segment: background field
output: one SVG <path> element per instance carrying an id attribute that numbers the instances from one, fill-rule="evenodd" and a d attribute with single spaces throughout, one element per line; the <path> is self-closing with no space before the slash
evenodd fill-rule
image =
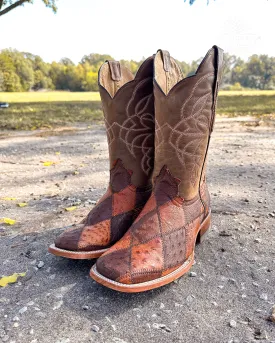
<path id="1" fill-rule="evenodd" d="M 49 92 L 3 93 L 0 93 L 0 102 L 9 102 L 11 106 L 7 109 L 0 109 L 0 129 L 13 130 L 32 130 L 42 128 L 47 128 L 82 123 L 86 123 L 91 124 L 95 122 L 99 122 L 103 120 L 99 94 L 98 92 Z M 223 116 L 256 116 L 262 120 L 275 118 L 275 91 L 256 91 L 221 91 L 219 96 L 217 114 Z"/>

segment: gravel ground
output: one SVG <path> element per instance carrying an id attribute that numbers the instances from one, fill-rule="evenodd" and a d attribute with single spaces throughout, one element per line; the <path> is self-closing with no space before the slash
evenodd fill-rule
<path id="1" fill-rule="evenodd" d="M 94 261 L 72 261 L 50 255 L 46 248 L 63 229 L 57 229 L 82 220 L 99 196 L 103 193 L 108 181 L 107 145 L 104 129 L 98 125 L 89 129 L 82 127 L 46 132 L 19 132 L 2 134 L 0 142 L 0 198 L 14 196 L 17 200 L 0 200 L 0 217 L 16 219 L 15 225 L 0 224 L 0 275 L 9 275 L 15 272 L 28 272 L 18 282 L 0 289 L 0 342 L 21 343 L 98 343 L 185 342 L 200 343 L 275 342 L 275 323 L 270 321 L 270 315 L 275 304 L 275 238 L 274 234 L 275 212 L 275 141 L 274 128 L 248 126 L 235 120 L 217 120 L 210 149 L 208 181 L 212 199 L 213 224 L 207 240 L 196 248 L 196 262 L 191 272 L 175 282 L 160 289 L 140 294 L 121 294 L 98 285 L 87 276 Z M 50 166 L 42 165 L 47 161 L 58 162 Z M 29 203 L 24 207 L 17 207 L 20 202 Z M 73 211 L 65 211 L 70 206 L 77 206 Z"/>

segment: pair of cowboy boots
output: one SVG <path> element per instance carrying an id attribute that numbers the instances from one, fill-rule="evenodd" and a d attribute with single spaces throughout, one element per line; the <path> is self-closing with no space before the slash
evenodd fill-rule
<path id="1" fill-rule="evenodd" d="M 193 264 L 195 244 L 201 241 L 210 226 L 211 219 L 210 198 L 206 183 L 205 170 L 207 153 L 215 116 L 215 109 L 222 68 L 223 52 L 219 47 L 213 46 L 202 61 L 195 75 L 185 78 L 176 62 L 167 51 L 160 50 L 153 56 L 145 60 L 134 77 L 128 69 L 115 61 L 106 61 L 99 70 L 99 84 L 108 138 L 110 162 L 110 183 L 107 191 L 88 215 L 84 222 L 67 230 L 59 236 L 49 250 L 56 255 L 77 259 L 99 258 L 90 273 L 91 277 L 101 284 L 118 291 L 127 292 L 141 292 L 162 286 L 175 280 L 187 272 Z"/>

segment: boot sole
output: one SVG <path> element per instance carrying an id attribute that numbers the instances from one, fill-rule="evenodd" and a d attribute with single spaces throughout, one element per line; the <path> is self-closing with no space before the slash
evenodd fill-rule
<path id="1" fill-rule="evenodd" d="M 93 266 L 90 272 L 90 276 L 96 281 L 100 284 L 104 286 L 120 292 L 130 293 L 134 293 L 148 291 L 168 284 L 174 281 L 182 276 L 188 272 L 192 266 L 194 262 L 194 254 L 195 246 L 193 252 L 189 257 L 184 263 L 184 264 L 171 273 L 167 275 L 157 279 L 151 281 L 135 284 L 125 284 L 114 281 L 105 277 L 97 271 L 96 265 Z M 196 237 L 195 244 L 200 243 L 203 241 L 211 225 L 211 211 L 208 215 L 198 228 Z"/>
<path id="2" fill-rule="evenodd" d="M 48 251 L 52 254 L 66 258 L 73 259 L 77 259 L 81 260 L 88 259 L 94 259 L 100 257 L 103 253 L 107 251 L 109 249 L 104 249 L 93 251 L 86 251 L 88 252 L 82 251 L 80 252 L 76 251 L 72 251 L 61 249 L 56 247 L 55 244 L 53 244 L 49 246 Z"/>

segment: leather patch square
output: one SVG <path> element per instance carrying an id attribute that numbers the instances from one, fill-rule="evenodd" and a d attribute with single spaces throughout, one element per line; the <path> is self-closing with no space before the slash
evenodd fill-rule
<path id="1" fill-rule="evenodd" d="M 185 227 L 181 229 L 173 232 L 168 235 L 163 237 L 163 246 L 164 254 L 165 268 L 170 268 L 174 266 L 176 266 L 180 264 L 185 260 L 186 250 L 186 232 Z"/>
<path id="2" fill-rule="evenodd" d="M 132 229 L 133 240 L 133 244 L 137 244 L 145 242 L 155 237 L 160 234 L 160 228 L 158 214 L 156 213 L 151 213 L 153 214 L 149 214 L 144 217 L 138 222 L 134 224 L 133 225 L 131 231 Z"/>
<path id="3" fill-rule="evenodd" d="M 128 187 L 118 192 L 113 194 L 113 211 L 112 215 L 115 216 L 133 210 L 135 207 L 136 198 L 136 194 L 133 190 L 132 188 Z"/>
<path id="4" fill-rule="evenodd" d="M 146 243 L 135 246 L 132 247 L 131 256 L 131 273 L 137 273 L 143 270 L 152 271 L 159 271 L 163 269 L 163 264 L 162 245 L 162 241 L 160 237 L 157 237 Z"/>
<path id="5" fill-rule="evenodd" d="M 185 217 L 183 208 L 180 206 L 175 205 L 172 201 L 163 205 L 159 208 L 159 212 L 161 223 L 161 229 L 162 233 L 168 232 L 183 227 L 185 224 Z"/>
<path id="6" fill-rule="evenodd" d="M 111 218 L 111 237 L 110 244 L 112 244 L 118 241 L 124 235 L 131 225 L 133 221 L 133 215 L 134 217 L 133 211 L 129 212 L 128 212 L 120 214 Z"/>
<path id="7" fill-rule="evenodd" d="M 106 220 L 101 222 L 94 225 L 84 227 L 80 236 L 78 244 L 79 248 L 82 248 L 89 245 L 101 246 L 105 246 L 109 244 L 110 240 L 110 226 L 111 222 L 110 220 Z"/>

